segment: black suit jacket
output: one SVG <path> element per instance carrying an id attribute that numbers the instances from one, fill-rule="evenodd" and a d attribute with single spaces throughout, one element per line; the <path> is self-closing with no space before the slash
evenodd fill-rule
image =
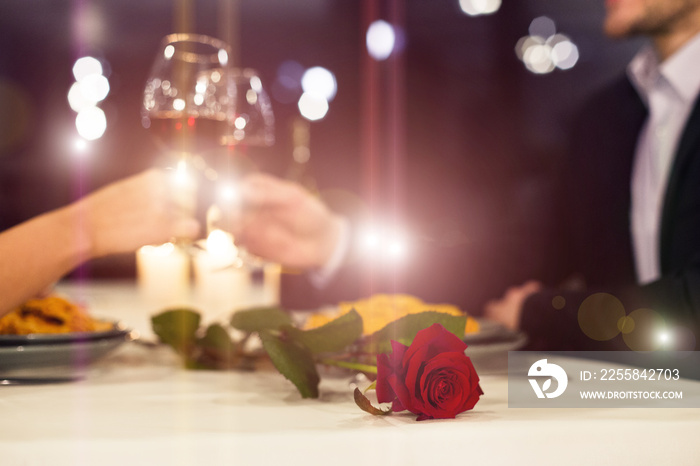
<path id="1" fill-rule="evenodd" d="M 578 319 L 579 308 L 582 301 L 595 292 L 607 291 L 621 300 L 627 314 L 638 308 L 652 308 L 663 316 L 666 326 L 690 330 L 700 339 L 700 318 L 700 103 L 696 102 L 679 142 L 665 196 L 662 215 L 660 254 L 662 279 L 642 287 L 636 286 L 630 227 L 631 179 L 633 158 L 639 134 L 646 117 L 646 109 L 626 76 L 602 91 L 586 105 L 573 127 L 566 173 L 562 178 L 564 187 L 563 202 L 560 217 L 564 226 L 560 233 L 561 275 L 576 274 L 584 279 L 586 290 L 577 292 L 551 290 L 532 296 L 525 304 L 520 324 L 530 335 L 532 349 L 606 349 L 626 347 L 619 337 L 604 343 L 594 342 L 581 331 Z M 555 309 L 551 301 L 558 294 L 566 299 L 565 309 Z"/>

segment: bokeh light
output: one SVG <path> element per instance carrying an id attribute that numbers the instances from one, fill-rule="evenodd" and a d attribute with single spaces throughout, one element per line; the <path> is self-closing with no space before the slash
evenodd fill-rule
<path id="1" fill-rule="evenodd" d="M 487 15 L 492 14 L 499 10 L 502 2 L 501 0 L 459 0 L 459 4 L 462 11 L 469 16 Z"/>
<path id="2" fill-rule="evenodd" d="M 396 32 L 393 26 L 385 21 L 381 20 L 377 20 L 370 25 L 366 34 L 366 44 L 369 54 L 376 60 L 381 61 L 387 59 L 394 50 L 396 43 Z"/>
<path id="3" fill-rule="evenodd" d="M 627 333 L 623 333 L 623 339 L 625 343 L 631 350 L 641 352 L 658 350 L 665 347 L 670 338 L 665 322 L 662 316 L 654 310 L 644 308 L 635 310 L 629 314 L 628 318 L 634 322 L 633 330 Z M 659 336 L 666 333 L 666 341 Z"/>
<path id="4" fill-rule="evenodd" d="M 552 300 L 552 307 L 557 310 L 559 310 L 563 309 L 566 305 L 566 299 L 562 296 L 555 296 Z"/>
<path id="5" fill-rule="evenodd" d="M 85 152 L 87 148 L 87 142 L 85 139 L 79 138 L 74 142 L 74 148 L 75 148 L 77 152 L 81 154 Z"/>
<path id="6" fill-rule="evenodd" d="M 316 66 L 306 70 L 301 79 L 301 85 L 304 92 L 309 93 L 316 94 L 326 99 L 328 102 L 332 101 L 336 94 L 337 90 L 337 84 L 335 76 L 332 72 L 320 66 Z"/>
<path id="7" fill-rule="evenodd" d="M 618 325 L 619 320 L 624 318 L 626 313 L 622 302 L 613 295 L 606 293 L 595 293 L 585 299 L 581 304 L 578 311 L 578 322 L 581 329 L 589 338 L 598 341 L 604 341 L 612 339 L 620 333 Z"/>
<path id="8" fill-rule="evenodd" d="M 556 33 L 556 25 L 552 19 L 544 16 L 540 16 L 532 21 L 529 28 L 529 35 L 519 39 L 515 47 L 515 53 L 529 71 L 536 74 L 545 74 L 550 73 L 556 69 L 565 70 L 573 68 L 579 60 L 579 49 L 565 34 Z"/>
<path id="9" fill-rule="evenodd" d="M 97 75 L 93 74 L 85 77 L 77 83 L 79 88 L 79 90 L 83 97 L 93 104 L 95 104 L 105 99 L 109 93 L 110 87 L 107 78 L 101 75 Z"/>
<path id="10" fill-rule="evenodd" d="M 528 30 L 530 35 L 540 37 L 546 39 L 556 34 L 556 27 L 555 22 L 550 18 L 545 16 L 541 16 L 532 20 Z"/>
<path id="11" fill-rule="evenodd" d="M 227 51 L 223 49 L 218 50 L 218 59 L 220 63 L 222 66 L 226 66 L 228 63 L 229 58 L 228 55 Z"/>
<path id="12" fill-rule="evenodd" d="M 395 263 L 402 260 L 407 256 L 409 249 L 409 243 L 406 235 L 395 229 L 376 226 L 368 226 L 361 232 L 359 245 L 360 253 L 376 259 L 382 259 L 387 260 L 391 263 Z"/>
<path id="13" fill-rule="evenodd" d="M 106 129 L 107 123 L 106 117 L 103 111 L 97 107 L 88 107 L 81 110 L 76 117 L 76 127 L 79 135 L 87 140 L 94 140 L 100 138 L 104 133 Z"/>
<path id="14" fill-rule="evenodd" d="M 303 117 L 311 121 L 316 121 L 325 117 L 329 109 L 328 101 L 324 98 L 315 94 L 304 92 L 300 98 L 298 104 L 299 111 Z"/>
<path id="15" fill-rule="evenodd" d="M 279 102 L 287 104 L 294 102 L 298 99 L 301 93 L 301 80 L 306 70 L 301 64 L 293 60 L 288 60 L 281 63 L 277 70 L 277 76 L 271 87 L 273 97 Z"/>
<path id="16" fill-rule="evenodd" d="M 104 69 L 102 63 L 94 57 L 87 56 L 77 59 L 73 67 L 73 74 L 76 80 L 71 86 L 68 92 L 68 104 L 77 113 L 75 125 L 79 135 L 86 140 L 94 140 L 99 138 L 106 132 L 107 121 L 105 113 L 96 105 L 108 96 L 110 89 L 109 81 L 104 75 Z M 79 152 L 85 151 L 80 146 L 76 146 Z"/>
<path id="17" fill-rule="evenodd" d="M 93 57 L 87 56 L 78 59 L 73 66 L 73 74 L 77 82 L 81 82 L 85 78 L 89 76 L 96 75 L 100 76 L 103 72 L 103 68 L 101 62 Z"/>
<path id="18" fill-rule="evenodd" d="M 228 203 L 236 201 L 239 199 L 239 193 L 237 187 L 232 183 L 223 183 L 219 188 L 218 193 L 218 197 L 223 201 Z"/>

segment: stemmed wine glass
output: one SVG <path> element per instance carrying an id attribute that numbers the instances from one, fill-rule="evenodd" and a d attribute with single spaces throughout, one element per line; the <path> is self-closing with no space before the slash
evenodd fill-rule
<path id="1" fill-rule="evenodd" d="M 227 156 L 219 160 L 216 171 L 218 175 L 219 193 L 208 212 L 207 219 L 208 229 L 217 228 L 227 230 L 232 218 L 239 214 L 242 206 L 231 199 L 231 193 L 235 192 L 235 188 L 228 188 L 236 185 L 236 180 L 255 164 L 249 159 L 249 149 L 253 147 L 269 147 L 275 143 L 274 116 L 269 98 L 256 71 L 250 68 L 230 68 L 227 77 L 231 86 L 235 88 L 235 103 L 224 140 L 227 147 Z M 241 255 L 246 253 L 241 249 Z"/>
<path id="2" fill-rule="evenodd" d="M 236 89 L 229 76 L 229 66 L 230 46 L 223 41 L 206 35 L 183 33 L 167 35 L 161 42 L 144 89 L 142 112 L 142 125 L 154 135 L 158 145 L 170 155 L 177 167 L 173 181 L 177 185 L 174 191 L 178 204 L 194 216 L 196 208 L 197 174 L 205 173 L 206 164 L 202 162 L 211 152 L 228 144 L 229 124 L 235 115 Z"/>

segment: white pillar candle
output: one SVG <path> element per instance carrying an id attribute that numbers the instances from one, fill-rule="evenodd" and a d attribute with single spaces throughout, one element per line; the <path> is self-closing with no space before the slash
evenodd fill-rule
<path id="1" fill-rule="evenodd" d="M 221 230 L 214 230 L 209 235 L 206 241 L 201 242 L 202 250 L 198 251 L 194 258 L 194 264 L 196 295 L 197 301 L 203 312 L 205 320 L 226 320 L 235 309 L 245 305 L 250 289 L 250 274 L 248 268 L 241 263 L 231 235 Z"/>
<path id="2" fill-rule="evenodd" d="M 144 246 L 137 251 L 137 275 L 139 289 L 142 297 L 150 307 L 163 308 L 183 305 L 187 302 L 189 295 L 190 266 L 189 257 L 185 252 L 170 242 L 159 246 Z"/>
<path id="3" fill-rule="evenodd" d="M 281 265 L 274 263 L 266 263 L 263 268 L 263 297 L 265 305 L 276 306 L 280 304 L 280 291 Z"/>

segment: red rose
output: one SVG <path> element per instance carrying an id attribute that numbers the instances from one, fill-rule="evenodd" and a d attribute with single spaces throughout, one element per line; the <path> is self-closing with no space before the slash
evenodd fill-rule
<path id="1" fill-rule="evenodd" d="M 377 398 L 380 403 L 391 402 L 393 411 L 408 410 L 418 415 L 417 420 L 449 418 L 453 418 L 460 413 L 473 408 L 483 393 L 479 385 L 479 378 L 469 357 L 465 355 L 466 344 L 438 323 L 418 332 L 410 347 L 392 340 L 392 354 L 381 354 L 377 356 L 377 377 L 376 390 Z"/>

